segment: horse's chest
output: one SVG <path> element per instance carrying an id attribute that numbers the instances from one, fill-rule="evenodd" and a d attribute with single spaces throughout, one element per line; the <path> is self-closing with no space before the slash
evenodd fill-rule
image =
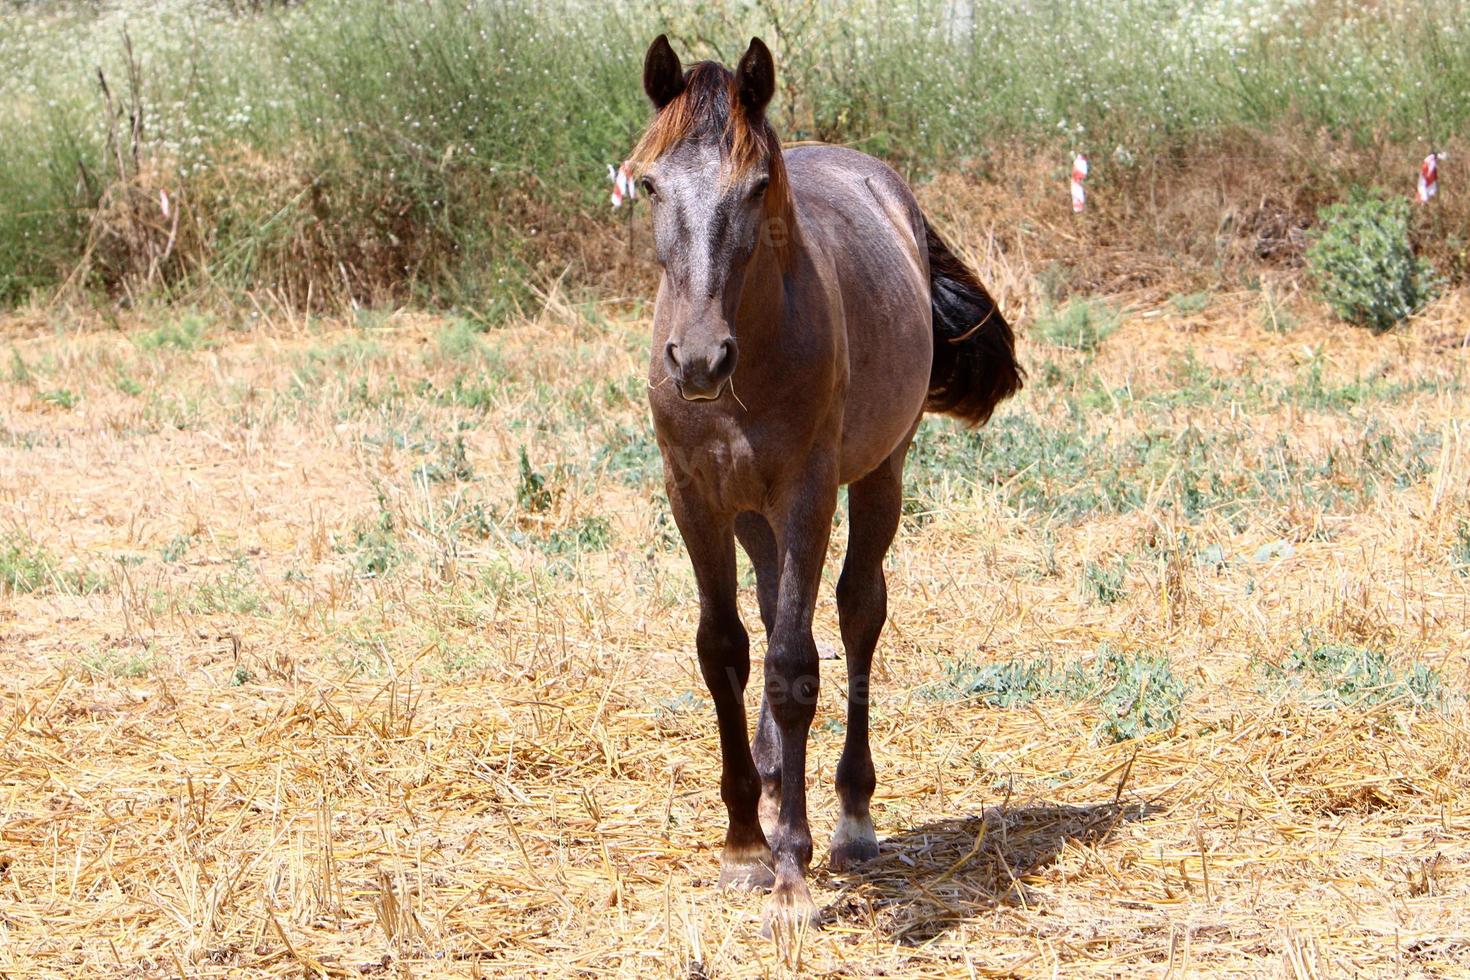
<path id="1" fill-rule="evenodd" d="M 752 508 L 765 494 L 766 478 L 757 449 L 743 433 L 721 433 L 709 438 L 671 438 L 662 431 L 659 440 L 667 480 L 678 490 L 694 490 L 703 498 L 730 512 Z"/>
<path id="2" fill-rule="evenodd" d="M 790 426 L 748 419 L 737 419 L 725 413 L 703 412 L 685 402 L 667 414 L 654 409 L 655 428 L 664 462 L 666 477 L 678 491 L 693 491 L 723 511 L 762 510 L 800 468 L 811 442 Z"/>

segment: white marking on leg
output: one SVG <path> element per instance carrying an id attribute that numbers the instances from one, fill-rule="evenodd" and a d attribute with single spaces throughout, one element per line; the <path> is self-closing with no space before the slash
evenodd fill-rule
<path id="1" fill-rule="evenodd" d="M 862 841 L 876 843 L 876 837 L 875 828 L 870 815 L 860 818 L 855 818 L 843 812 L 831 840 L 831 848 L 835 850 L 851 841 Z"/>

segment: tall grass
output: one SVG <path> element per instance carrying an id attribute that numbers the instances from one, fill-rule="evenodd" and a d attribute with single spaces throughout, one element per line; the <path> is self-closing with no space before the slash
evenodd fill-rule
<path id="1" fill-rule="evenodd" d="M 682 55 L 733 60 L 752 32 L 774 42 L 783 81 L 776 113 L 783 137 L 845 140 L 909 168 L 932 168 L 963 157 L 982 167 L 989 148 L 1014 138 L 1082 148 L 1126 168 L 1223 126 L 1265 130 L 1288 124 L 1350 141 L 1429 142 L 1464 132 L 1470 115 L 1469 3 L 1362 6 L 1344 2 L 1038 0 L 1019 6 L 992 0 L 914 0 L 898 9 L 877 0 L 727 0 L 611 5 L 582 0 L 518 3 L 507 0 L 320 0 L 244 12 L 208 0 L 18 4 L 0 20 L 0 300 L 14 303 L 68 278 L 109 290 L 211 286 L 278 291 L 288 299 L 420 290 L 425 300 L 481 302 L 512 288 L 564 214 L 600 214 L 607 165 L 624 154 L 647 114 L 638 83 L 642 52 L 652 34 L 669 31 Z M 180 206 L 179 227 L 163 211 L 160 190 Z"/>

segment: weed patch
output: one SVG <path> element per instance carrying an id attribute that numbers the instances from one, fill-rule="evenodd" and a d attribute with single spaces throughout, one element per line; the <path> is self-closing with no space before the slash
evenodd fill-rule
<path id="1" fill-rule="evenodd" d="M 1099 741 L 1116 742 L 1172 730 L 1179 722 L 1188 687 L 1176 678 L 1166 657 L 1136 653 L 1122 654 L 1104 646 L 1090 666 L 1075 663 L 1058 672 L 1047 660 L 1014 660 L 998 664 L 975 664 L 965 660 L 944 664 L 944 678 L 920 691 L 928 697 L 941 700 L 979 699 L 996 708 L 1018 708 L 1045 697 L 1063 697 L 1075 701 L 1097 701 L 1101 716 L 1093 732 Z"/>
<path id="2" fill-rule="evenodd" d="M 1137 653 L 1123 654 L 1104 646 L 1090 669 L 1073 664 L 1062 680 L 1062 692 L 1076 700 L 1097 699 L 1102 717 L 1094 730 L 1094 736 L 1101 741 L 1117 742 L 1171 730 L 1177 726 L 1188 687 L 1175 676 L 1167 657 Z"/>
<path id="3" fill-rule="evenodd" d="M 83 595 L 106 591 L 106 581 L 89 569 L 65 569 L 48 551 L 25 536 L 14 533 L 0 540 L 0 586 L 8 593 L 29 593 L 52 592 L 60 594 Z"/>
<path id="4" fill-rule="evenodd" d="M 1320 708 L 1345 708 L 1370 706 L 1401 700 L 1415 707 L 1433 707 L 1443 704 L 1445 692 L 1437 671 L 1416 662 L 1403 672 L 1395 671 L 1385 654 L 1377 649 L 1341 644 L 1320 644 L 1308 638 L 1278 666 L 1266 666 L 1267 675 L 1291 690 L 1298 691 L 1308 703 Z"/>
<path id="5" fill-rule="evenodd" d="M 1090 353 L 1097 350 L 1103 341 L 1117 329 L 1120 320 L 1117 312 L 1103 302 L 1092 299 L 1072 299 L 1060 308 L 1045 310 L 1035 323 L 1034 333 L 1047 343 Z"/>

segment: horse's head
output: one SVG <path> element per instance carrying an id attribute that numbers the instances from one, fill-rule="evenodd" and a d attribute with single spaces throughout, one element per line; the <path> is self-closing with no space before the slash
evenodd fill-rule
<path id="1" fill-rule="evenodd" d="M 789 202 L 779 141 L 764 115 L 775 88 L 775 71 L 770 50 L 754 38 L 734 72 L 715 62 L 698 62 L 686 71 L 664 35 L 652 43 L 645 57 L 644 89 L 658 112 L 633 154 L 642 174 L 639 186 L 652 205 L 656 257 L 665 272 L 657 314 L 667 335 L 663 351 L 664 367 L 685 400 L 716 400 L 735 371 L 738 351 L 734 327 L 747 272 L 757 251 L 767 246 L 780 255 L 788 233 Z"/>

